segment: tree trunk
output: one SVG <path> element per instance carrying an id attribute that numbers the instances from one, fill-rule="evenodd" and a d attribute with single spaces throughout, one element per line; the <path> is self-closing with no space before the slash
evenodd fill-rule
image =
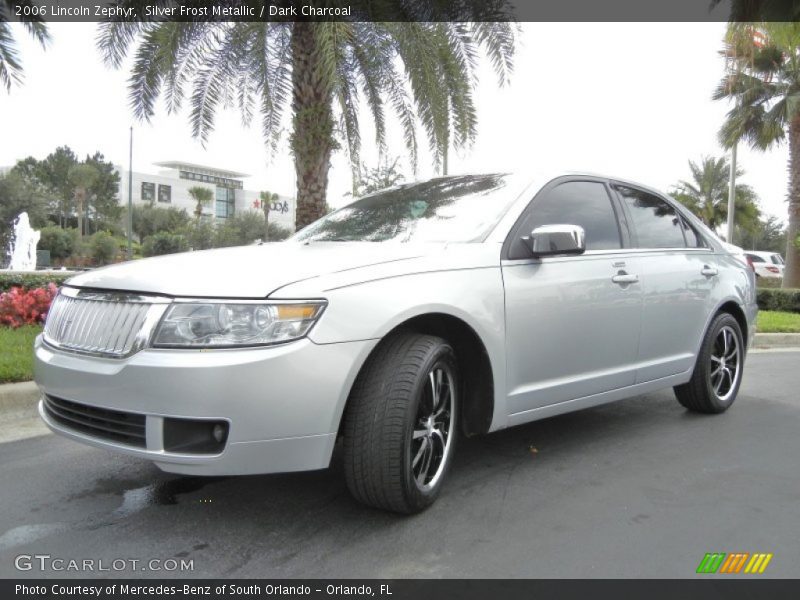
<path id="1" fill-rule="evenodd" d="M 800 233 L 800 114 L 792 120 L 789 130 L 789 151 L 790 157 L 789 161 L 790 179 L 786 260 L 784 276 L 782 286 L 784 288 L 800 288 L 800 251 L 795 243 Z"/>
<path id="2" fill-rule="evenodd" d="M 320 68 L 319 50 L 314 29 L 325 24 L 298 22 L 293 25 L 292 41 L 293 127 L 291 146 L 295 157 L 297 206 L 296 213 L 296 228 L 299 229 L 323 216 L 325 204 L 331 153 L 333 148 L 333 119 L 331 111 L 331 88 Z"/>

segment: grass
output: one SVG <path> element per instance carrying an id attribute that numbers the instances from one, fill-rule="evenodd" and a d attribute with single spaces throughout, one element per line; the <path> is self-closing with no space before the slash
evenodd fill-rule
<path id="1" fill-rule="evenodd" d="M 13 329 L 0 326 L 0 383 L 27 381 L 33 379 L 33 348 L 34 338 L 42 331 L 42 327 L 37 325 L 31 325 Z"/>
<path id="2" fill-rule="evenodd" d="M 800 333 L 800 314 L 788 312 L 768 311 L 759 311 L 757 322 L 757 331 L 760 333 Z"/>

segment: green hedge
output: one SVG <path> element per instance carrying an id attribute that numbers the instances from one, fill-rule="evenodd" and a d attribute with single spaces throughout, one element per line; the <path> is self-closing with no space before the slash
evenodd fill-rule
<path id="1" fill-rule="evenodd" d="M 27 289 L 46 287 L 48 283 L 52 282 L 59 286 L 62 283 L 68 278 L 76 274 L 75 272 L 38 272 L 34 273 L 26 272 L 0 272 L 0 292 L 4 292 L 8 291 L 13 287 L 21 287 Z"/>
<path id="2" fill-rule="evenodd" d="M 760 310 L 779 311 L 800 313 L 800 289 L 782 289 L 760 288 L 757 291 L 757 302 Z"/>

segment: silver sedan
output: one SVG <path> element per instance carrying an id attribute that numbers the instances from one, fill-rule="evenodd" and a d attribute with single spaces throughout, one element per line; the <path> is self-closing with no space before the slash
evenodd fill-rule
<path id="1" fill-rule="evenodd" d="M 687 410 L 722 413 L 734 402 L 741 381 L 746 350 L 753 335 L 756 311 L 754 275 L 708 228 L 670 198 L 646 186 L 603 176 L 562 173 L 529 181 L 505 174 L 450 176 L 401 186 L 364 197 L 304 228 L 288 242 L 172 255 L 98 269 L 69 279 L 53 303 L 43 335 L 36 340 L 36 380 L 43 394 L 39 413 L 50 428 L 77 441 L 151 460 L 168 472 L 203 475 L 231 475 L 320 469 L 328 467 L 336 441 L 341 439 L 348 488 L 362 503 L 409 514 L 429 506 L 441 491 L 459 435 L 475 435 L 668 387 Z"/>

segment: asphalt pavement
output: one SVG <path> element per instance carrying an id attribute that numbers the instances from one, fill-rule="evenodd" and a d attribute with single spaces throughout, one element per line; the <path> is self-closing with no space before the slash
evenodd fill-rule
<path id="1" fill-rule="evenodd" d="M 749 355 L 741 394 L 730 411 L 717 417 L 687 413 L 667 390 L 459 442 L 447 486 L 437 503 L 423 514 L 405 518 L 360 506 L 348 496 L 337 454 L 329 470 L 297 474 L 222 478 L 181 477 L 163 473 L 146 461 L 122 457 L 51 435 L 0 443 L 0 577 L 167 577 L 171 576 L 292 578 L 521 577 L 691 577 L 707 552 L 766 552 L 774 555 L 762 577 L 800 577 L 800 352 L 769 352 Z M 175 567 L 167 559 L 190 561 L 193 571 L 140 570 L 153 558 L 164 568 Z M 54 558 L 62 569 L 89 559 L 95 571 L 52 570 Z M 741 575 L 703 575 L 703 577 L 751 577 Z M 50 559 L 24 558 L 44 554 Z"/>

